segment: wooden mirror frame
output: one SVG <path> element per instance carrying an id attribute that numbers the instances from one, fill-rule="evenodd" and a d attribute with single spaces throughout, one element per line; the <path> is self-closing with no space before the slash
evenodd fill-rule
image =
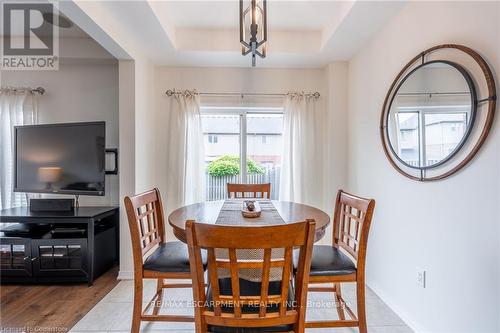
<path id="1" fill-rule="evenodd" d="M 432 181 L 441 180 L 454 174 L 467 165 L 474 157 L 480 149 L 489 133 L 493 123 L 496 106 L 496 86 L 492 72 L 485 60 L 477 52 L 470 48 L 462 45 L 454 44 L 442 44 L 430 48 L 420 53 L 408 62 L 398 74 L 391 85 L 385 98 L 380 119 L 380 135 L 385 155 L 393 167 L 401 174 L 413 180 L 420 181 Z M 468 154 L 463 158 L 461 162 L 449 170 L 441 174 L 431 177 L 425 177 L 425 170 L 432 169 L 432 166 L 428 167 L 420 168 L 420 177 L 410 174 L 401 168 L 398 164 L 398 157 L 393 151 L 391 144 L 386 132 L 388 115 L 393 97 L 396 93 L 401 81 L 413 72 L 407 72 L 419 59 L 422 63 L 419 67 L 426 63 L 425 56 L 439 49 L 455 49 L 460 51 L 471 57 L 477 64 L 480 68 L 484 76 L 488 91 L 488 97 L 477 100 L 477 105 L 487 102 L 488 104 L 487 113 L 484 126 L 478 139 Z M 455 156 L 449 156 L 445 162 L 436 164 L 435 167 L 439 166 L 453 158 Z M 472 123 L 470 130 L 476 124 Z M 446 59 L 440 59 L 438 60 L 446 61 Z"/>

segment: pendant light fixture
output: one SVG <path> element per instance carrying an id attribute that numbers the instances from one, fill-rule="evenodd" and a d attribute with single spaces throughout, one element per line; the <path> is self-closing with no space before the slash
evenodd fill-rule
<path id="1" fill-rule="evenodd" d="M 256 63 L 256 57 L 257 55 L 262 58 L 266 58 L 267 26 L 267 0 L 240 0 L 240 42 L 242 45 L 242 55 L 252 54 L 252 67 L 255 67 Z"/>

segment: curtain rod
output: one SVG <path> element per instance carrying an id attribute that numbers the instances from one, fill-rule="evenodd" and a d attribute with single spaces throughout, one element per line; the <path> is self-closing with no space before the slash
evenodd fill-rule
<path id="1" fill-rule="evenodd" d="M 6 87 L 8 88 L 0 88 L 0 91 L 10 91 L 15 92 L 28 91 L 32 93 L 36 93 L 42 95 L 46 94 L 45 93 L 45 89 L 43 87 L 31 88 L 10 88 Z"/>
<path id="2" fill-rule="evenodd" d="M 198 92 L 199 95 L 204 96 L 239 96 L 242 98 L 245 96 L 255 96 L 278 97 L 283 97 L 288 95 L 291 93 L 248 93 L 240 92 L 242 93 L 234 92 L 226 92 L 228 93 L 220 92 Z M 184 91 L 169 90 L 164 93 L 169 97 L 177 94 L 183 94 Z M 320 97 L 320 92 L 312 92 L 314 93 L 303 94 L 306 96 L 310 96 L 316 98 Z"/>

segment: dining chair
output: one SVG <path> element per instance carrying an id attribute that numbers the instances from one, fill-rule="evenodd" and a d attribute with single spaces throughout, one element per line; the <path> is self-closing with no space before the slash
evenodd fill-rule
<path id="1" fill-rule="evenodd" d="M 311 284 L 333 283 L 333 287 L 309 287 L 309 291 L 324 292 L 333 292 L 335 297 L 338 320 L 324 321 L 306 321 L 306 328 L 343 327 L 358 327 L 360 333 L 367 333 L 365 302 L 365 267 L 367 243 L 371 222 L 375 204 L 375 200 L 362 198 L 340 190 L 337 195 L 334 213 L 334 219 L 332 245 L 313 245 L 309 282 Z M 342 297 L 340 285 L 345 282 L 355 282 L 357 298 L 357 317 Z M 298 257 L 294 256 L 294 267 L 298 266 Z M 345 312 L 349 315 L 350 319 L 346 321 Z"/>
<path id="2" fill-rule="evenodd" d="M 284 331 L 298 333 L 304 332 L 305 311 L 311 252 L 315 231 L 315 224 L 314 220 L 275 226 L 258 226 L 250 227 L 213 225 L 187 220 L 186 225 L 187 237 L 191 266 L 195 307 L 196 333 L 211 332 L 215 333 L 230 332 L 271 332 Z M 257 281 L 244 280 L 239 276 L 240 270 L 256 269 L 261 271 L 261 279 Z M 263 253 L 261 260 L 239 259 L 236 254 L 243 249 Z M 299 253 L 295 283 L 293 286 L 292 253 L 295 246 Z M 203 249 L 207 250 L 208 262 L 207 277 L 202 273 L 203 262 L 201 254 Z M 278 271 L 275 278 L 271 278 L 271 273 L 277 269 Z M 222 251 L 227 251 L 224 257 L 218 255 Z M 280 255 L 276 256 L 276 249 L 281 250 Z M 205 281 L 209 285 L 205 289 Z"/>
<path id="3" fill-rule="evenodd" d="M 271 189 L 271 183 L 255 184 L 241 184 L 227 183 L 227 192 L 229 198 L 255 198 L 270 199 Z"/>
<path id="4" fill-rule="evenodd" d="M 191 279 L 189 257 L 186 244 L 178 241 L 174 242 L 165 242 L 165 227 L 162 202 L 159 190 L 155 189 L 133 196 L 126 196 L 124 200 L 130 229 L 134 266 L 134 301 L 132 325 L 131 332 L 139 332 L 141 321 L 159 321 L 194 322 L 194 316 L 172 315 L 159 315 L 159 311 L 162 306 L 163 288 L 191 288 L 193 283 L 165 283 L 165 279 Z M 143 298 L 143 278 L 157 279 L 156 295 L 148 302 L 143 312 L 142 306 Z M 206 256 L 204 256 L 200 266 L 203 272 L 205 265 Z M 152 307 L 152 314 L 147 313 Z"/>

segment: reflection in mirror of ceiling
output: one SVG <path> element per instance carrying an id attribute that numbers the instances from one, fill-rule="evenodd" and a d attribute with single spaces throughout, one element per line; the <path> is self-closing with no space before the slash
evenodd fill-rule
<path id="1" fill-rule="evenodd" d="M 391 108 L 391 112 L 395 112 L 395 110 L 430 109 L 440 110 L 454 108 L 459 108 L 465 110 L 469 113 L 471 109 L 471 98 L 468 84 L 463 75 L 457 69 L 450 65 L 442 63 L 432 63 L 419 68 L 406 79 L 398 91 Z"/>
<path id="2" fill-rule="evenodd" d="M 469 88 L 466 81 L 461 73 L 455 68 L 447 64 L 441 63 L 434 63 L 424 66 L 415 71 L 404 83 L 399 90 L 397 94 L 422 93 L 458 93 L 469 92 Z"/>

